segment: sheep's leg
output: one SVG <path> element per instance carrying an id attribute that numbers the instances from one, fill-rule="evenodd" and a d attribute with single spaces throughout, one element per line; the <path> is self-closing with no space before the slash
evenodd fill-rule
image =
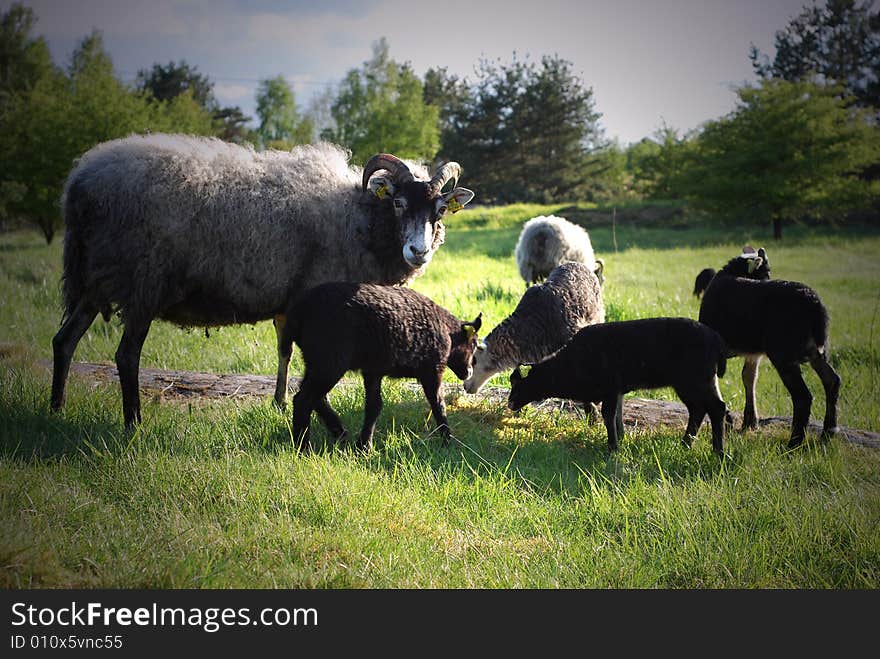
<path id="1" fill-rule="evenodd" d="M 359 440 L 359 446 L 364 449 L 369 451 L 372 447 L 373 443 L 373 436 L 378 418 L 383 405 L 381 393 L 381 386 L 382 376 L 373 374 L 363 373 L 363 379 L 365 391 L 365 404 L 363 425 Z"/>
<path id="2" fill-rule="evenodd" d="M 450 431 L 445 410 L 445 404 L 441 396 L 442 373 L 432 373 L 429 375 L 425 376 L 420 379 L 421 384 L 426 397 L 429 403 L 439 432 L 443 438 L 444 445 L 449 443 Z"/>
<path id="3" fill-rule="evenodd" d="M 688 411 L 688 419 L 686 428 L 682 443 L 685 446 L 690 447 L 695 439 L 705 417 L 707 408 L 698 398 L 688 394 L 675 391 L 685 405 Z"/>
<path id="4" fill-rule="evenodd" d="M 623 439 L 625 433 L 624 430 L 624 425 L 622 417 L 623 397 L 622 393 L 618 395 L 616 403 L 615 420 L 616 423 L 618 440 Z"/>
<path id="5" fill-rule="evenodd" d="M 837 404 L 841 379 L 822 354 L 817 353 L 810 359 L 810 363 L 822 382 L 825 391 L 826 403 L 826 409 L 822 433 L 824 438 L 830 437 L 838 431 L 837 422 Z"/>
<path id="6" fill-rule="evenodd" d="M 758 418 L 756 404 L 755 390 L 758 377 L 761 355 L 745 355 L 742 371 L 742 380 L 745 391 L 745 404 L 743 413 L 742 430 L 751 429 L 757 429 L 758 425 Z"/>
<path id="7" fill-rule="evenodd" d="M 85 301 L 80 301 L 53 338 L 53 376 L 50 408 L 56 412 L 63 407 L 65 399 L 65 389 L 70 365 L 76 346 L 97 315 L 97 310 Z"/>
<path id="8" fill-rule="evenodd" d="M 325 392 L 318 392 L 307 371 L 298 391 L 293 398 L 292 427 L 292 438 L 296 448 L 301 449 L 309 444 L 309 430 L 311 414 L 318 399 L 322 398 Z"/>
<path id="9" fill-rule="evenodd" d="M 341 419 L 329 403 L 326 395 L 319 398 L 315 403 L 315 410 L 331 434 L 337 442 L 342 440 L 347 436 L 347 432 L 342 423 Z"/>
<path id="10" fill-rule="evenodd" d="M 288 385 L 288 370 L 292 352 L 292 342 L 291 338 L 285 335 L 284 330 L 286 323 L 286 316 L 282 315 L 276 315 L 273 320 L 276 336 L 278 359 L 276 382 L 274 397 L 275 402 L 280 410 L 285 408 Z"/>
<path id="11" fill-rule="evenodd" d="M 721 397 L 715 395 L 715 385 L 706 404 L 711 425 L 713 450 L 718 456 L 723 456 L 723 442 L 727 411 L 726 405 Z"/>
<path id="12" fill-rule="evenodd" d="M 602 400 L 601 411 L 608 437 L 608 442 L 609 450 L 613 452 L 618 450 L 618 438 L 623 436 L 622 413 L 622 395 L 615 394 Z"/>
<path id="13" fill-rule="evenodd" d="M 790 440 L 788 444 L 788 448 L 794 448 L 800 445 L 804 440 L 806 427 L 809 421 L 812 399 L 812 395 L 803 379 L 799 363 L 773 363 L 791 396 L 793 405 L 793 416 Z"/>
<path id="14" fill-rule="evenodd" d="M 143 344 L 150 328 L 151 320 L 141 322 L 126 320 L 122 337 L 115 356 L 122 394 L 124 420 L 126 427 L 130 428 L 141 421 L 141 414 L 139 392 L 139 363 Z"/>

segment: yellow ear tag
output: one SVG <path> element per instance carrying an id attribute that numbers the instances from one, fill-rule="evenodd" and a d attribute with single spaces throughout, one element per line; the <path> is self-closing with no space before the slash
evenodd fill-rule
<path id="1" fill-rule="evenodd" d="M 464 326 L 468 340 L 472 339 L 477 333 L 477 331 L 472 325 L 468 324 L 464 325 Z"/>
<path id="2" fill-rule="evenodd" d="M 462 209 L 463 205 L 453 198 L 454 199 L 450 199 L 447 205 L 447 211 L 450 213 L 454 213 Z"/>
<path id="3" fill-rule="evenodd" d="M 383 200 L 388 191 L 387 185 L 383 185 L 376 189 L 375 193 L 376 197 Z"/>
<path id="4" fill-rule="evenodd" d="M 532 365 L 521 365 L 520 368 L 520 372 L 522 376 L 524 378 L 528 376 L 532 368 Z"/>

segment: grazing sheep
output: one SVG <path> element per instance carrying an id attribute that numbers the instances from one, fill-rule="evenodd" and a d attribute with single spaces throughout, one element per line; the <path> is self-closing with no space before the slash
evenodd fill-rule
<path id="1" fill-rule="evenodd" d="M 448 442 L 449 430 L 442 393 L 442 376 L 447 365 L 462 381 L 470 376 L 482 315 L 470 322 L 461 321 L 426 297 L 410 289 L 369 284 L 329 283 L 311 289 L 288 309 L 288 318 L 279 343 L 284 356 L 289 360 L 293 341 L 301 348 L 305 364 L 305 374 L 299 390 L 293 400 L 293 437 L 299 445 L 307 440 L 311 412 L 315 410 L 333 435 L 339 438 L 346 434 L 340 420 L 328 403 L 326 395 L 348 370 L 361 370 L 365 388 L 365 412 L 359 443 L 363 447 L 369 447 L 382 404 L 381 381 L 383 376 L 417 378 L 421 384 L 440 433 Z"/>
<path id="2" fill-rule="evenodd" d="M 724 374 L 726 365 L 725 346 L 717 332 L 691 319 L 681 318 L 654 318 L 598 324 L 582 328 L 565 347 L 550 359 L 535 365 L 524 376 L 519 367 L 512 374 L 508 408 L 516 412 L 530 402 L 555 397 L 584 402 L 601 402 L 603 419 L 607 430 L 609 449 L 614 452 L 624 434 L 622 418 L 623 394 L 637 389 L 649 389 L 671 386 L 688 409 L 688 423 L 683 442 L 689 446 L 707 412 L 711 421 L 713 451 L 723 454 L 724 418 L 727 410 L 718 390 L 717 377 Z"/>
<path id="3" fill-rule="evenodd" d="M 719 332 L 728 346 L 730 355 L 743 355 L 746 359 L 742 374 L 746 397 L 742 428 L 756 428 L 758 421 L 755 397 L 755 388 L 761 356 L 767 355 L 791 395 L 793 406 L 793 417 L 789 447 L 794 448 L 803 442 L 812 404 L 812 396 L 802 377 L 800 364 L 808 361 L 819 376 L 825 390 L 826 402 L 823 436 L 830 436 L 837 431 L 837 401 L 841 379 L 828 362 L 829 340 L 829 316 L 817 293 L 807 285 L 798 282 L 770 279 L 759 281 L 744 277 L 742 272 L 753 273 L 765 267 L 769 270 L 765 253 L 763 249 L 734 258 L 717 273 L 704 293 L 698 320 Z"/>
<path id="4" fill-rule="evenodd" d="M 555 268 L 544 283 L 527 289 L 514 311 L 490 332 L 475 354 L 473 375 L 464 382 L 464 389 L 471 394 L 477 393 L 484 383 L 495 374 L 524 363 L 536 363 L 547 359 L 559 350 L 582 328 L 605 320 L 605 310 L 601 286 L 595 273 L 586 265 L 575 262 L 567 262 Z"/>
<path id="5" fill-rule="evenodd" d="M 160 318 L 185 326 L 217 326 L 275 318 L 278 336 L 284 326 L 283 310 L 290 297 L 329 280 L 405 283 L 422 273 L 444 238 L 442 218 L 469 203 L 474 193 L 462 187 L 443 193 L 444 185 L 461 174 L 457 163 L 447 163 L 430 180 L 424 168 L 411 166 L 389 154 L 374 155 L 362 170 L 349 165 L 347 152 L 330 144 L 304 145 L 287 152 L 270 150 L 263 152 L 209 138 L 156 134 L 109 141 L 95 147 L 81 157 L 67 179 L 62 203 L 66 226 L 63 263 L 64 321 L 53 340 L 54 362 L 51 407 L 62 408 L 69 365 L 78 342 L 99 312 L 106 318 L 118 310 L 124 330 L 116 355 L 122 392 L 124 421 L 128 427 L 141 420 L 138 375 L 141 349 L 153 319 Z M 286 393 L 288 364 L 279 359 L 276 399 L 282 405 Z"/>
<path id="6" fill-rule="evenodd" d="M 527 286 L 542 281 L 560 264 L 569 260 L 585 264 L 591 271 L 595 272 L 601 283 L 605 281 L 603 274 L 604 262 L 596 260 L 588 233 L 581 227 L 563 218 L 551 215 L 532 218 L 524 224 L 515 249 L 515 256 L 519 271 Z"/>

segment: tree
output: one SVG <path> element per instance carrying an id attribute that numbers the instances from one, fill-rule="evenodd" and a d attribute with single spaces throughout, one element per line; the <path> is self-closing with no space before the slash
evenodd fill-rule
<path id="1" fill-rule="evenodd" d="M 33 87 L 40 78 L 52 72 L 53 66 L 47 44 L 42 37 L 32 37 L 31 33 L 37 20 L 33 10 L 15 2 L 0 20 L 0 104 L 4 103 L 12 94 L 25 92 Z"/>
<path id="2" fill-rule="evenodd" d="M 650 138 L 646 138 L 630 147 L 627 154 L 627 168 L 632 175 L 635 189 L 653 199 L 677 199 L 683 196 L 682 186 L 686 175 L 685 169 L 689 152 L 693 147 L 693 136 L 680 136 L 677 130 L 664 123 Z"/>
<path id="3" fill-rule="evenodd" d="M 239 143 L 255 141 L 255 137 L 247 126 L 251 119 L 237 106 L 221 107 L 214 94 L 214 84 L 207 75 L 198 72 L 197 67 L 189 65 L 184 59 L 176 63 L 170 61 L 166 67 L 157 63 L 149 70 L 142 69 L 138 72 L 135 84 L 136 88 L 158 102 L 172 103 L 176 99 L 182 96 L 188 96 L 213 117 L 216 135 L 224 140 Z"/>
<path id="4" fill-rule="evenodd" d="M 158 102 L 150 96 L 128 88 L 114 76 L 111 59 L 104 49 L 101 33 L 95 31 L 84 39 L 72 55 L 66 74 L 57 68 L 42 76 L 28 92 L 14 95 L 0 116 L 0 193 L 6 195 L 0 207 L 7 218 L 20 218 L 36 224 L 50 243 L 60 222 L 60 198 L 65 178 L 73 165 L 74 159 L 99 142 L 145 131 L 177 131 L 206 135 L 214 133 L 211 115 L 195 102 L 188 91 L 167 102 Z"/>
<path id="5" fill-rule="evenodd" d="M 695 204 L 719 213 L 744 215 L 772 221 L 775 239 L 781 239 L 783 224 L 806 216 L 842 218 L 848 211 L 864 207 L 878 199 L 880 182 L 865 180 L 860 174 L 863 168 L 880 159 L 880 134 L 864 109 L 856 107 L 855 100 L 844 95 L 841 87 L 772 79 L 763 81 L 758 87 L 746 86 L 738 90 L 739 104 L 733 112 L 717 121 L 707 123 L 688 158 L 681 184 Z"/>
<path id="6" fill-rule="evenodd" d="M 781 31 L 777 31 L 775 38 L 776 53 L 772 63 L 752 44 L 750 57 L 755 72 L 763 79 L 777 78 L 790 81 L 807 80 L 817 76 L 841 85 L 847 94 L 855 98 L 858 105 L 880 110 L 880 10 L 872 13 L 872 0 L 859 4 L 852 0 L 828 0 L 824 7 L 814 5 L 806 8 Z"/>
<path id="7" fill-rule="evenodd" d="M 431 74 L 431 99 L 440 99 L 443 130 L 441 156 L 459 161 L 468 173 L 468 178 L 480 191 L 481 199 L 494 202 L 531 201 L 547 202 L 568 199 L 588 192 L 589 183 L 584 175 L 592 166 L 589 155 L 604 146 L 591 92 L 573 72 L 570 63 L 558 57 L 543 56 L 540 65 L 518 59 L 515 54 L 510 63 L 480 61 L 475 81 L 463 88 L 459 82 L 438 71 Z"/>
<path id="8" fill-rule="evenodd" d="M 196 102 L 206 109 L 212 111 L 216 109 L 218 104 L 213 92 L 213 84 L 208 77 L 198 72 L 196 66 L 191 66 L 182 59 L 179 63 L 169 62 L 167 66 L 156 63 L 151 70 L 139 70 L 135 84 L 137 89 L 150 93 L 157 101 L 169 101 L 188 91 Z"/>
<path id="9" fill-rule="evenodd" d="M 261 80 L 256 94 L 257 112 L 260 122 L 258 133 L 263 145 L 276 148 L 290 148 L 293 144 L 307 143 L 312 140 L 313 127 L 308 118 L 301 120 L 296 107 L 293 90 L 282 75 Z"/>
<path id="10" fill-rule="evenodd" d="M 335 127 L 324 132 L 327 137 L 351 149 L 354 161 L 363 162 L 376 152 L 391 152 L 399 157 L 420 160 L 432 160 L 439 146 L 438 109 L 424 101 L 422 83 L 408 64 L 399 64 L 390 58 L 387 41 L 383 38 L 373 44 L 373 55 L 361 68 L 349 70 L 342 82 L 331 108 Z"/>

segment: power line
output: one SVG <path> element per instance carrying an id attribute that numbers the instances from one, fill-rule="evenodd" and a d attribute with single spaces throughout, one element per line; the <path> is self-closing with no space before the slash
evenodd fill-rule
<path id="1" fill-rule="evenodd" d="M 209 73 L 199 72 L 213 82 L 215 81 L 238 82 L 258 83 L 268 78 L 252 78 L 224 76 L 214 76 Z M 333 85 L 338 83 L 338 79 L 329 81 L 298 80 L 287 76 L 282 76 L 286 81 L 292 85 Z M 116 71 L 119 75 L 132 80 L 136 78 L 139 72 L 126 71 Z"/>

